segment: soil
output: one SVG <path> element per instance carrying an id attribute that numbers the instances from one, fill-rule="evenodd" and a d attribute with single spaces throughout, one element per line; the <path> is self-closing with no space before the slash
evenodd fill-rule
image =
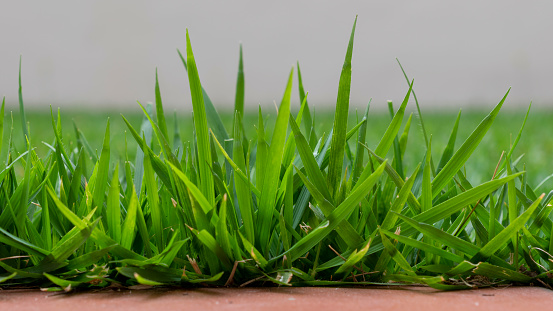
<path id="1" fill-rule="evenodd" d="M 424 287 L 379 288 L 281 288 L 208 288 L 186 289 L 163 288 L 137 289 L 118 289 L 95 291 L 62 293 L 42 292 L 38 290 L 0 290 L 0 310 L 53 310 L 57 311 L 66 310 L 86 311 L 91 310 L 155 310 L 159 311 L 180 310 L 312 310 L 318 311 L 343 309 L 342 310 L 364 309 L 377 310 L 445 310 L 449 311 L 462 310 L 528 310 L 549 309 L 553 304 L 553 291 L 544 288 L 532 287 L 513 287 L 491 288 L 450 292 L 439 291 Z"/>

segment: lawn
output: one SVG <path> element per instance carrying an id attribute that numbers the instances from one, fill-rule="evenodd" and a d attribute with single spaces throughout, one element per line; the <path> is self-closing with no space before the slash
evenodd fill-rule
<path id="1" fill-rule="evenodd" d="M 525 122 L 526 111 L 501 111 L 510 90 L 486 111 L 470 111 L 462 114 L 422 111 L 422 118 L 415 116 L 413 81 L 406 78 L 405 100 L 374 112 L 363 106 L 356 114 L 348 102 L 355 26 L 354 24 L 341 74 L 335 110 L 314 113 L 316 104 L 310 103 L 303 89 L 299 64 L 291 69 L 278 110 L 244 108 L 244 77 L 240 58 L 234 112 L 218 114 L 201 84 L 188 32 L 186 53 L 180 55 L 188 75 L 194 115 L 177 114 L 177 123 L 164 111 L 162 97 L 156 82 L 155 104 L 141 107 L 123 117 L 88 111 L 46 112 L 21 110 L 14 118 L 4 117 L 2 153 L 7 165 L 0 173 L 0 283 L 4 286 L 35 286 L 51 291 L 104 287 L 111 284 L 161 286 L 240 286 L 255 285 L 316 286 L 424 284 L 442 290 L 464 289 L 514 283 L 542 285 L 551 288 L 553 234 L 551 182 L 537 187 L 553 170 L 547 158 L 552 145 L 547 133 L 552 111 L 532 111 Z M 298 80 L 299 98 L 292 99 L 292 81 Z"/>
<path id="2" fill-rule="evenodd" d="M 98 133 L 103 133 L 108 117 L 112 126 L 111 137 L 113 146 L 111 152 L 113 159 L 121 159 L 125 153 L 133 160 L 137 149 L 137 143 L 132 139 L 128 139 L 128 146 L 125 152 L 125 135 L 130 138 L 128 130 L 121 116 L 125 116 L 135 128 L 139 128 L 144 116 L 137 104 L 136 109 L 122 112 L 96 111 L 69 109 L 61 109 L 61 122 L 63 130 L 63 139 L 71 146 L 76 144 L 75 125 L 81 130 L 93 149 L 101 151 L 103 136 Z M 553 163 L 548 156 L 553 153 L 553 136 L 548 133 L 553 132 L 553 111 L 542 108 L 532 108 L 516 151 L 515 156 L 525 155 L 521 163 L 530 163 L 526 167 L 530 184 L 537 185 L 553 172 Z M 526 113 L 526 108 L 508 108 L 501 112 L 473 156 L 467 162 L 466 168 L 469 180 L 478 183 L 490 178 L 502 152 L 508 150 L 512 141 L 517 135 Z M 446 146 L 452 126 L 459 111 L 444 110 L 436 111 L 432 108 L 423 108 L 422 113 L 427 132 L 433 136 L 433 156 L 438 157 Z M 411 151 L 405 155 L 404 159 L 406 167 L 412 169 L 421 161 L 426 149 L 416 108 L 408 106 L 407 111 L 414 114 L 407 147 Z M 33 141 L 50 143 L 54 140 L 49 108 L 35 109 L 26 112 Z M 382 136 L 390 121 L 390 114 L 383 109 L 386 103 L 380 103 L 380 109 L 370 113 L 368 118 L 367 141 L 368 146 L 374 148 Z M 458 142 L 464 141 L 489 111 L 467 108 L 462 113 L 458 135 Z M 173 129 L 176 115 L 178 122 L 179 134 L 183 141 L 191 141 L 193 128 L 192 113 L 180 111 L 167 117 L 169 128 Z M 334 112 L 326 107 L 317 112 L 317 133 L 329 132 L 332 127 Z M 245 116 L 246 132 L 248 137 L 252 137 L 257 119 L 256 107 L 246 107 Z M 221 119 L 227 129 L 232 127 L 232 113 L 227 109 L 220 112 Z M 276 114 L 274 108 L 268 107 L 266 113 L 267 128 L 272 128 Z M 14 130 L 14 143 L 20 150 L 24 148 L 22 132 Z M 13 127 L 18 130 L 21 126 L 20 117 L 16 107 L 13 109 Z M 38 155 L 45 155 L 49 148 L 43 144 L 35 144 Z M 354 112 L 350 114 L 348 122 L 352 127 L 357 118 Z M 553 188 L 553 181 L 544 183 L 542 191 Z M 300 104 L 297 100 L 292 110 L 297 112 Z M 174 132 L 170 131 L 169 140 L 173 140 Z M 484 105 L 492 107 L 494 103 L 488 103 Z M 349 143 L 353 149 L 353 140 Z"/>

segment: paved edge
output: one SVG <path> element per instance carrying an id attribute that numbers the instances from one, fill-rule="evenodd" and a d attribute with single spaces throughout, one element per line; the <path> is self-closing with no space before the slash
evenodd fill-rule
<path id="1" fill-rule="evenodd" d="M 296 308 L 303 310 L 309 308 L 317 311 L 362 308 L 374 310 L 445 310 L 451 311 L 460 310 L 521 310 L 525 308 L 540 308 L 553 306 L 553 291 L 536 287 L 513 287 L 491 288 L 450 292 L 439 291 L 424 287 L 379 288 L 281 288 L 213 288 L 181 289 L 167 288 L 132 290 L 109 290 L 68 293 L 54 293 L 35 290 L 0 290 L 0 310 L 43 310 L 47 311 L 76 310 L 81 311 L 96 310 L 131 310 L 135 311 L 156 309 L 161 311 L 172 310 L 278 310 Z"/>

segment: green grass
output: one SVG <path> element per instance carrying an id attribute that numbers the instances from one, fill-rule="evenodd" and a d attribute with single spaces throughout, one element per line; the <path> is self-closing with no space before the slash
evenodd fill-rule
<path id="1" fill-rule="evenodd" d="M 457 113 L 427 112 L 408 100 L 415 96 L 416 84 L 407 79 L 404 102 L 389 104 L 389 113 L 363 107 L 356 113 L 350 108 L 349 97 L 355 25 L 351 34 L 339 83 L 335 111 L 315 111 L 305 92 L 299 65 L 291 71 L 288 82 L 283 81 L 283 98 L 277 110 L 253 112 L 244 107 L 245 81 L 241 52 L 234 110 L 219 115 L 201 84 L 187 32 L 187 53 L 179 53 L 189 76 L 194 115 L 165 115 L 159 84 L 154 85 L 155 107 L 146 106 L 121 118 L 98 112 L 58 112 L 24 111 L 22 95 L 18 113 L 3 119 L 4 136 L 0 157 L 8 160 L 0 174 L 0 282 L 3 287 L 35 286 L 54 291 L 107 286 L 112 283 L 183 286 L 270 284 L 288 286 L 326 286 L 418 283 L 445 290 L 489 286 L 512 282 L 550 286 L 553 229 L 550 181 L 538 186 L 553 170 L 547 158 L 552 145 L 548 127 L 551 111 L 530 112 L 520 140 L 516 139 L 525 118 L 525 112 L 501 111 L 505 96 L 491 112 L 475 111 L 463 112 L 457 124 Z M 292 98 L 292 89 L 297 87 L 301 98 Z"/>
<path id="2" fill-rule="evenodd" d="M 127 152 L 125 152 L 125 134 L 130 138 L 129 130 L 117 112 L 74 109 L 62 109 L 61 122 L 63 131 L 63 139 L 67 141 L 68 147 L 74 148 L 76 144 L 76 136 L 73 128 L 75 123 L 85 136 L 92 149 L 100 151 L 102 146 L 103 134 L 98 134 L 99 126 L 103 131 L 106 120 L 110 117 L 112 146 L 111 153 L 113 159 L 135 158 L 137 145 L 134 140 L 129 139 Z M 526 109 L 508 109 L 501 112 L 476 150 L 475 155 L 468 160 L 466 166 L 468 178 L 471 182 L 480 183 L 490 178 L 502 152 L 508 150 L 511 140 L 515 139 L 526 113 Z M 549 157 L 553 150 L 553 136 L 549 135 L 553 130 L 553 124 L 548 121 L 553 119 L 553 111 L 546 109 L 532 108 L 521 139 L 516 150 L 515 156 L 525 155 L 521 163 L 527 163 L 528 181 L 535 186 L 553 172 L 553 163 Z M 431 108 L 423 108 L 426 130 L 432 134 L 432 152 L 435 157 L 440 156 L 448 141 L 452 126 L 457 116 L 457 111 L 445 110 L 436 111 Z M 26 116 L 37 153 L 41 157 L 46 155 L 49 148 L 40 142 L 52 142 L 53 134 L 49 108 L 34 108 L 26 111 Z M 426 150 L 423 137 L 416 110 L 408 105 L 407 115 L 413 113 L 409 138 L 406 147 L 409 152 L 404 155 L 403 160 L 406 168 L 412 170 L 424 157 Z M 391 120 L 388 112 L 375 108 L 373 103 L 372 111 L 368 116 L 366 138 L 367 145 L 374 149 Z M 481 109 L 470 108 L 462 111 L 457 142 L 464 141 L 488 112 Z M 180 111 L 176 114 L 180 136 L 183 141 L 190 141 L 193 127 L 191 114 Z M 323 133 L 330 131 L 334 113 L 327 108 L 319 108 L 316 112 L 316 131 Z M 256 129 L 252 124 L 257 123 L 257 113 L 246 109 L 244 118 L 246 136 L 251 139 L 256 134 Z M 21 128 L 18 111 L 13 111 L 14 125 L 13 141 L 18 150 L 25 149 L 23 135 L 17 129 Z M 122 113 L 136 129 L 140 128 L 143 115 L 137 104 L 137 110 L 129 110 Z M 222 122 L 227 129 L 232 128 L 233 114 L 227 110 L 219 111 Z M 167 116 L 167 122 L 169 141 L 173 141 L 174 115 L 172 111 Z M 271 130 L 276 112 L 268 107 L 265 116 L 266 124 Z M 11 128 L 10 109 L 6 106 L 5 132 Z M 351 110 L 347 124 L 352 124 L 357 120 L 355 110 Z M 299 100 L 293 101 L 292 111 L 298 112 Z M 544 183 L 542 191 L 552 188 L 553 182 Z M 361 108 L 357 113 L 361 119 L 365 109 Z M 6 153 L 5 147 L 0 158 L 5 159 Z M 348 143 L 353 148 L 353 140 Z"/>

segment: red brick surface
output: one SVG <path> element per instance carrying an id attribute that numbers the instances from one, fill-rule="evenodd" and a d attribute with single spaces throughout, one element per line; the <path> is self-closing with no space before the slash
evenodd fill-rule
<path id="1" fill-rule="evenodd" d="M 36 290 L 8 290 L 0 291 L 0 311 L 25 310 L 40 310 L 51 311 L 74 310 L 78 311 L 99 310 L 151 310 L 162 311 L 185 310 L 312 310 L 316 311 L 333 310 L 343 311 L 348 310 L 444 310 L 448 311 L 461 310 L 553 310 L 553 291 L 535 287 L 509 287 L 449 292 L 442 292 L 426 288 L 408 287 L 403 289 L 380 288 L 256 288 L 231 289 L 227 288 L 123 290 L 119 291 L 107 290 L 96 292 L 59 293 L 43 292 Z"/>

